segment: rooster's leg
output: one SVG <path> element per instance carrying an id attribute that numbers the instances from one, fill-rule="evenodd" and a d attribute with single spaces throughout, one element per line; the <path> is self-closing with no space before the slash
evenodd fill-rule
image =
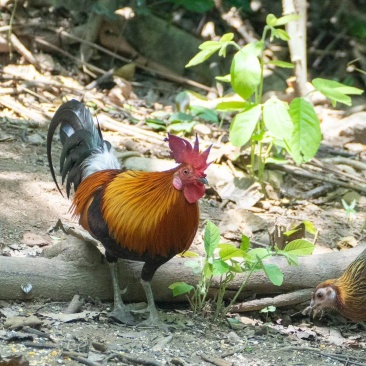
<path id="1" fill-rule="evenodd" d="M 158 313 L 155 303 L 151 286 L 151 282 L 141 279 L 141 283 L 145 292 L 147 301 L 149 314 L 149 318 L 144 322 L 144 324 L 149 325 L 160 326 L 161 324 Z"/>
<path id="2" fill-rule="evenodd" d="M 119 285 L 118 276 L 117 265 L 117 261 L 112 262 L 108 262 L 111 274 L 113 287 L 114 297 L 114 309 L 109 315 L 112 319 L 117 321 L 128 325 L 132 325 L 137 324 L 131 313 L 123 302 L 121 297 L 121 293 Z"/>

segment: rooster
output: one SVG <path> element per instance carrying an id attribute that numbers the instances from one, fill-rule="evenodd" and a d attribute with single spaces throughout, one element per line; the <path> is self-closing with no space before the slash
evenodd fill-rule
<path id="1" fill-rule="evenodd" d="M 105 255 L 110 267 L 114 294 L 114 308 L 110 315 L 113 319 L 126 324 L 135 324 L 134 319 L 122 300 L 118 283 L 117 266 L 117 259 L 121 258 L 144 262 L 141 274 L 141 283 L 146 295 L 149 313 L 146 323 L 156 325 L 160 323 L 151 288 L 151 281 L 157 269 L 177 254 L 186 251 L 190 246 L 195 236 L 199 222 L 199 211 L 198 200 L 205 194 L 207 160 L 211 146 L 203 152 L 199 153 L 199 144 L 197 136 L 193 147 L 186 139 L 169 134 L 165 140 L 169 145 L 171 155 L 179 165 L 169 170 L 161 172 L 145 172 L 121 169 L 110 143 L 104 140 L 99 126 L 95 126 L 90 112 L 83 104 L 75 100 L 71 100 L 60 106 L 50 123 L 47 139 L 47 154 L 50 170 L 54 181 L 61 194 L 52 163 L 51 146 L 56 128 L 60 125 L 60 140 L 63 146 L 60 159 L 60 172 L 63 184 L 66 179 L 66 191 L 69 198 L 72 185 L 75 192 L 70 210 L 79 220 L 80 225 L 94 237 L 101 242 L 105 249 Z"/>
<path id="2" fill-rule="evenodd" d="M 314 316 L 325 308 L 332 308 L 337 310 L 343 316 L 351 320 L 359 322 L 366 321 L 366 249 L 348 266 L 342 276 L 337 279 L 329 279 L 319 284 L 316 288 L 310 304 L 310 311 L 314 311 Z"/>

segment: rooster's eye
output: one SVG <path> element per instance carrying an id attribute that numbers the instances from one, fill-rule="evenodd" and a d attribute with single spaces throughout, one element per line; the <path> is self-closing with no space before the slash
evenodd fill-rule
<path id="1" fill-rule="evenodd" d="M 322 293 L 318 293 L 317 296 L 318 299 L 322 299 L 323 298 L 323 294 Z"/>
<path id="2" fill-rule="evenodd" d="M 188 169 L 184 169 L 183 172 L 184 175 L 188 175 L 189 174 L 189 170 Z"/>

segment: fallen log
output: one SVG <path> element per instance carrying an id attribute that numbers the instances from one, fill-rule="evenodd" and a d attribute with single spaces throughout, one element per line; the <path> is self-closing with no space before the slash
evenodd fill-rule
<path id="1" fill-rule="evenodd" d="M 45 298 L 57 301 L 69 301 L 76 294 L 86 297 L 98 298 L 102 300 L 113 300 L 113 295 L 109 269 L 107 264 L 98 248 L 89 243 L 74 237 L 68 236 L 64 242 L 53 246 L 46 254 L 51 258 L 10 257 L 0 256 L 0 300 L 21 300 Z M 272 284 L 262 272 L 256 272 L 252 275 L 239 299 L 243 299 L 253 295 L 264 296 L 286 293 L 303 289 L 312 289 L 323 280 L 340 276 L 347 266 L 351 262 L 365 249 L 365 245 L 360 245 L 355 248 L 338 252 L 314 255 L 300 258 L 300 266 L 289 266 L 283 257 L 272 257 L 269 262 L 277 265 L 285 275 L 283 285 L 279 287 Z M 156 301 L 160 302 L 187 301 L 185 296 L 174 298 L 168 286 L 175 282 L 182 281 L 195 285 L 198 278 L 185 263 L 187 259 L 177 257 L 160 267 L 153 279 L 152 285 Z M 128 302 L 134 302 L 145 301 L 145 295 L 139 281 L 142 263 L 122 260 L 119 263 L 119 274 L 121 287 L 126 289 L 122 297 Z M 239 275 L 231 282 L 225 297 L 230 299 L 245 279 L 245 275 Z M 211 290 L 211 297 L 218 287 L 218 280 L 214 280 Z M 31 291 L 25 293 L 21 288 L 31 283 Z"/>

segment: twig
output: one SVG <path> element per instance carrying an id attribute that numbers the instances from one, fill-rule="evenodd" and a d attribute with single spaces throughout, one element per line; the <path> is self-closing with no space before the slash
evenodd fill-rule
<path id="1" fill-rule="evenodd" d="M 342 187 L 356 190 L 361 192 L 366 193 L 366 187 L 350 183 L 346 183 L 336 179 L 329 177 L 313 173 L 310 172 L 298 167 L 294 167 L 289 165 L 283 165 L 267 164 L 267 167 L 274 170 L 278 170 L 282 171 L 296 175 L 321 181 L 326 182 Z"/>
<path id="2" fill-rule="evenodd" d="M 23 345 L 27 347 L 42 348 L 49 348 L 51 349 L 59 347 L 58 345 L 52 343 L 46 342 L 39 343 L 31 342 L 25 341 L 27 342 L 22 342 Z"/>
<path id="3" fill-rule="evenodd" d="M 90 366 L 100 366 L 100 364 L 98 363 L 93 362 L 84 357 L 79 354 L 74 352 L 69 352 L 66 351 L 62 352 L 62 355 L 68 357 L 85 365 Z"/>
<path id="4" fill-rule="evenodd" d="M 289 347 L 285 347 L 281 348 L 281 351 L 306 351 L 313 352 L 320 355 L 320 356 L 325 357 L 331 358 L 342 362 L 346 362 L 346 365 L 352 365 L 350 364 L 364 366 L 365 362 L 360 363 L 354 361 L 366 361 L 366 358 L 337 354 L 337 355 L 329 353 L 324 353 L 319 350 L 319 349 L 308 347 L 303 347 L 287 346 Z"/>
<path id="5" fill-rule="evenodd" d="M 151 72 L 161 77 L 178 83 L 182 83 L 202 89 L 210 92 L 210 91 L 214 90 L 212 88 L 189 79 L 187 79 L 178 75 L 173 74 L 164 72 L 158 70 L 152 69 L 135 61 L 133 62 L 140 68 L 146 71 Z M 131 63 L 131 59 L 126 58 L 101 46 L 83 39 L 79 37 L 72 35 L 65 31 L 57 32 L 57 33 L 69 38 L 80 42 L 90 46 L 100 51 L 124 62 Z M 56 31 L 53 28 L 52 31 Z"/>
<path id="6" fill-rule="evenodd" d="M 28 326 L 26 326 L 21 329 L 24 331 L 24 332 L 36 335 L 39 337 L 50 339 L 52 342 L 53 340 L 50 335 L 44 332 L 33 328 Z"/>
<path id="7" fill-rule="evenodd" d="M 122 353 L 119 353 L 115 351 L 112 351 L 113 354 L 117 357 L 123 360 L 126 360 L 133 363 L 150 366 L 163 366 L 163 364 L 157 361 L 153 360 L 141 359 L 143 358 L 136 357 Z"/>
<path id="8" fill-rule="evenodd" d="M 351 166 L 355 168 L 355 169 L 362 170 L 360 171 L 366 170 L 366 163 L 352 159 L 340 156 L 336 156 L 336 157 L 322 159 L 323 164 L 324 163 L 331 164 L 343 164 Z"/>
<path id="9" fill-rule="evenodd" d="M 150 131 L 141 129 L 132 125 L 122 124 L 113 119 L 107 115 L 103 113 L 98 115 L 98 119 L 102 127 L 112 131 L 120 132 L 123 135 L 128 134 L 145 140 L 147 139 L 151 142 L 158 144 L 162 144 L 164 137 Z"/>
<path id="10" fill-rule="evenodd" d="M 30 63 L 34 65 L 35 65 L 38 69 L 40 65 L 39 65 L 38 61 L 33 55 L 21 42 L 17 37 L 16 35 L 12 33 L 10 36 L 10 41 L 13 46 L 14 46 L 15 50 L 19 53 Z"/>
<path id="11" fill-rule="evenodd" d="M 108 72 L 95 66 L 87 62 L 82 61 L 81 59 L 72 55 L 66 51 L 50 43 L 39 37 L 34 37 L 34 41 L 37 43 L 44 45 L 71 59 L 75 62 L 80 65 L 85 66 L 92 70 L 101 74 L 103 74 Z"/>
<path id="12" fill-rule="evenodd" d="M 211 363 L 218 366 L 232 366 L 233 364 L 234 363 L 221 359 L 223 358 L 215 357 L 216 356 L 206 355 L 202 354 L 201 357 L 203 360 Z"/>
<path id="13" fill-rule="evenodd" d="M 307 301 L 311 298 L 312 289 L 305 289 L 279 295 L 272 298 L 264 298 L 252 300 L 237 304 L 232 306 L 229 312 L 236 313 L 254 311 L 260 310 L 268 306 L 272 305 L 277 307 L 286 306 L 297 304 Z"/>
<path id="14" fill-rule="evenodd" d="M 46 123 L 50 121 L 41 114 L 24 106 L 9 96 L 1 96 L 0 99 L 0 104 L 1 104 L 8 108 L 13 110 L 17 113 L 26 118 L 41 123 Z"/>
<path id="15" fill-rule="evenodd" d="M 314 159 L 308 164 L 309 166 L 313 165 L 321 168 L 324 170 L 331 172 L 340 176 L 340 177 L 344 177 L 349 178 L 346 180 L 352 180 L 352 181 L 356 180 L 361 183 L 364 183 L 364 178 L 361 178 L 357 176 L 344 172 L 338 168 L 336 167 L 334 167 L 326 166 L 323 162 L 316 159 Z"/>
<path id="16" fill-rule="evenodd" d="M 172 341 L 174 335 L 170 334 L 166 337 L 161 338 L 163 339 L 158 340 L 157 344 L 153 346 L 152 350 L 155 352 L 158 351 L 162 350 L 166 345 Z"/>

